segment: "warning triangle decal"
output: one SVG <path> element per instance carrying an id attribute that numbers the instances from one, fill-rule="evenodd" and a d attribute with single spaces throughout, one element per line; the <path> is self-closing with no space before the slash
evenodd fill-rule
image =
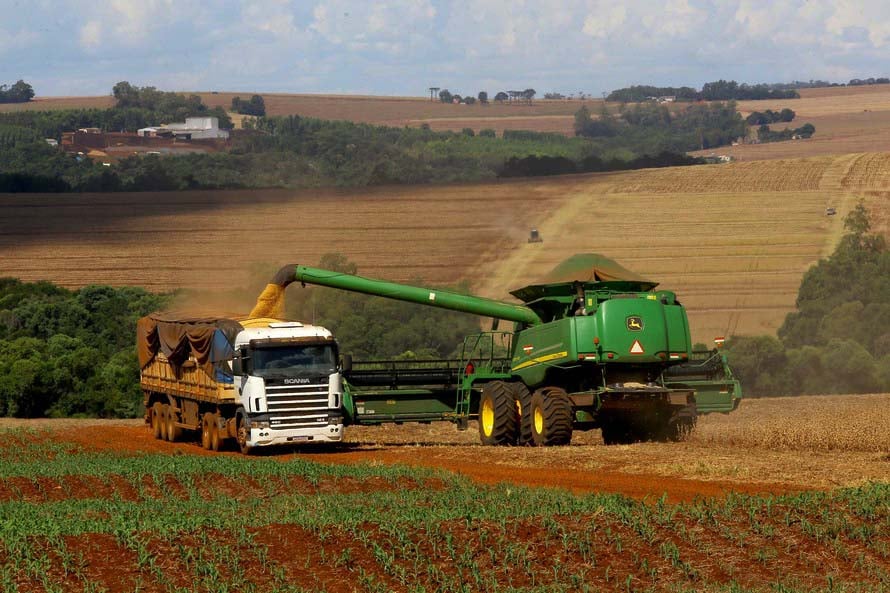
<path id="1" fill-rule="evenodd" d="M 632 354 L 644 354 L 644 349 L 639 341 L 640 340 L 634 340 L 629 352 Z"/>

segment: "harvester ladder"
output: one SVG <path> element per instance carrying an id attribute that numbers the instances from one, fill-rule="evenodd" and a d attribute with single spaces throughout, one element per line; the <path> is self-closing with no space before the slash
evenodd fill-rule
<path id="1" fill-rule="evenodd" d="M 466 430 L 469 418 L 472 412 L 471 407 L 473 387 L 478 375 L 486 376 L 491 374 L 504 372 L 510 363 L 506 358 L 512 350 L 512 333 L 508 332 L 490 331 L 465 337 L 460 358 L 461 378 L 458 384 L 455 410 L 458 430 Z M 504 356 L 497 356 L 499 345 L 503 352 Z M 468 367 L 472 363 L 474 372 L 467 372 Z"/>

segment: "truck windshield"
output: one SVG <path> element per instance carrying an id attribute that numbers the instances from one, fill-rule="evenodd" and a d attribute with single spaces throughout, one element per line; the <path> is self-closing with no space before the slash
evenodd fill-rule
<path id="1" fill-rule="evenodd" d="M 255 348 L 252 354 L 253 373 L 260 377 L 330 374 L 336 371 L 336 352 L 334 347 L 330 345 L 288 345 L 282 346 Z"/>

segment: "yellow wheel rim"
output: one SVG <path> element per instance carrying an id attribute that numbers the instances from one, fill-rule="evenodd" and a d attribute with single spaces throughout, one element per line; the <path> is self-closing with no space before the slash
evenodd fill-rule
<path id="1" fill-rule="evenodd" d="M 542 434 L 544 426 L 544 418 L 540 408 L 535 408 L 534 413 L 534 422 L 535 430 L 537 434 Z"/>
<path id="2" fill-rule="evenodd" d="M 494 418 L 495 418 L 493 402 L 487 398 L 483 400 L 481 414 L 480 413 L 483 431 L 486 436 L 490 436 L 493 432 L 494 426 Z"/>

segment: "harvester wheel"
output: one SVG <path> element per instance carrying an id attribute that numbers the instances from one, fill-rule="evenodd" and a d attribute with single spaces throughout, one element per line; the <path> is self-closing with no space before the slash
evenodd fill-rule
<path id="1" fill-rule="evenodd" d="M 164 418 L 162 406 L 161 402 L 155 402 L 151 409 L 151 426 L 154 438 L 161 440 L 164 438 Z"/>
<path id="2" fill-rule="evenodd" d="M 523 445 L 533 445 L 532 438 L 532 431 L 533 417 L 531 412 L 532 408 L 532 394 L 524 383 L 520 382 L 510 383 L 516 403 L 519 419 L 519 425 L 518 444 Z"/>
<path id="3" fill-rule="evenodd" d="M 483 445 L 511 445 L 516 443 L 519 426 L 517 406 L 510 385 L 503 381 L 491 381 L 483 386 L 479 407 L 479 428 L 480 438 Z"/>
<path id="4" fill-rule="evenodd" d="M 556 446 L 570 444 L 573 428 L 573 412 L 571 400 L 563 389 L 554 387 L 546 387 L 536 390 L 532 395 L 529 413 L 531 421 L 531 444 L 535 446 Z"/>
<path id="5" fill-rule="evenodd" d="M 202 424 L 201 441 L 202 447 L 206 450 L 211 450 L 212 444 L 212 414 L 208 412 L 202 416 Z"/>
<path id="6" fill-rule="evenodd" d="M 181 428 L 176 426 L 176 413 L 173 406 L 164 403 L 164 407 L 166 411 L 165 416 L 166 440 L 172 442 L 178 440 L 181 435 Z"/>
<path id="7" fill-rule="evenodd" d="M 210 449 L 213 451 L 219 451 L 221 446 L 222 436 L 221 438 L 218 422 L 218 414 L 210 414 Z"/>

